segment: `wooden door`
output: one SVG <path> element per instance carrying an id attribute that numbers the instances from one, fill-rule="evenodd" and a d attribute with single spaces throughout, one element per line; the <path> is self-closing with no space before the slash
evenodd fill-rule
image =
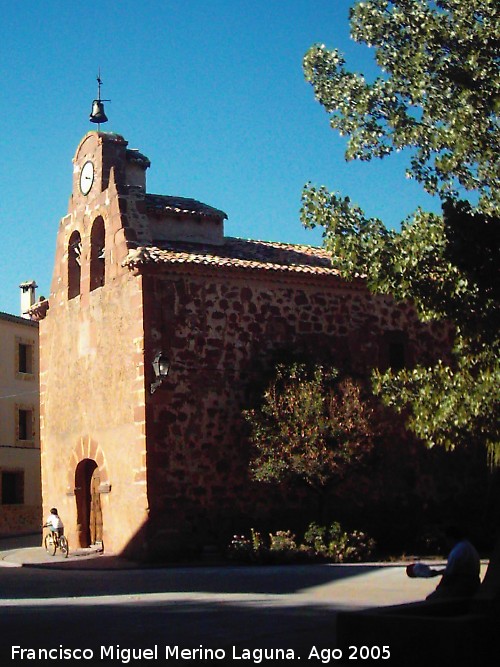
<path id="1" fill-rule="evenodd" d="M 99 490 L 100 482 L 100 475 L 99 470 L 97 467 L 92 474 L 90 485 L 90 540 L 91 544 L 101 543 L 102 541 L 103 528 L 102 523 L 102 513 Z"/>

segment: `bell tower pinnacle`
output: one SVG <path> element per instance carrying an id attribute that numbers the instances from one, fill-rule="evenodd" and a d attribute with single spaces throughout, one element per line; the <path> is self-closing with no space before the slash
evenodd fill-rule
<path id="1" fill-rule="evenodd" d="M 100 77 L 100 68 L 97 76 L 98 90 L 98 94 L 97 99 L 94 99 L 92 105 L 92 110 L 89 118 L 90 122 L 98 124 L 98 132 L 100 128 L 100 124 L 108 121 L 107 117 L 104 110 L 104 102 L 112 100 L 101 100 L 101 89 L 102 81 Z"/>

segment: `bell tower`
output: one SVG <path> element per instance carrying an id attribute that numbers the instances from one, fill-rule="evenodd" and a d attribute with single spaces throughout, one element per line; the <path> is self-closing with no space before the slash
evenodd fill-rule
<path id="1" fill-rule="evenodd" d="M 134 515 L 132 532 L 137 533 L 147 521 L 148 502 L 145 483 L 145 407 L 143 296 L 143 278 L 123 266 L 130 249 L 151 240 L 146 209 L 146 171 L 150 164 L 148 158 L 135 150 L 130 150 L 124 137 L 116 133 L 101 131 L 100 125 L 107 120 L 99 93 L 93 103 L 90 122 L 98 126 L 85 134 L 76 148 L 72 163 L 72 184 L 67 213 L 59 222 L 50 299 L 40 316 L 41 382 L 42 415 L 40 428 L 44 445 L 42 475 L 44 509 L 56 502 L 64 515 L 66 534 L 75 547 L 104 542 L 113 551 L 122 549 L 128 540 L 126 526 Z M 99 531 L 94 529 L 98 517 Z"/>
<path id="2" fill-rule="evenodd" d="M 109 185 L 111 170 L 114 169 L 114 179 L 117 185 L 125 185 L 125 173 L 126 151 L 127 141 L 118 134 L 90 131 L 85 136 L 80 143 L 73 159 L 73 203 L 81 202 L 87 204 L 107 189 Z"/>
<path id="3" fill-rule="evenodd" d="M 87 208 L 99 194 L 107 190 L 112 179 L 118 193 L 122 195 L 129 194 L 132 187 L 146 193 L 146 180 L 145 173 L 150 164 L 149 159 L 136 150 L 127 149 L 128 142 L 121 135 L 110 132 L 101 132 L 100 125 L 109 121 L 104 109 L 104 102 L 109 101 L 101 99 L 101 91 L 102 81 L 99 73 L 97 77 L 98 89 L 97 98 L 93 100 L 91 113 L 89 119 L 91 123 L 97 124 L 97 131 L 88 132 L 79 144 L 73 160 L 73 180 L 72 199 L 70 208 L 74 208 L 83 203 Z"/>

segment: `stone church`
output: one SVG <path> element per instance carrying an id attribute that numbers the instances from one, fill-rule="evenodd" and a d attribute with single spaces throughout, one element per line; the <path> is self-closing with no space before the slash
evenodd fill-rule
<path id="1" fill-rule="evenodd" d="M 43 512 L 56 505 L 64 521 L 69 542 L 75 547 L 104 543 L 104 550 L 143 558 L 199 549 L 225 538 L 225 531 L 237 529 L 240 517 L 260 516 L 285 500 L 280 494 L 251 481 L 248 470 L 248 449 L 242 415 L 262 377 L 281 354 L 315 358 L 327 352 L 330 361 L 353 374 L 366 376 L 372 367 L 426 362 L 445 333 L 420 323 L 410 305 L 395 304 L 390 297 L 370 295 L 361 279 L 343 282 L 323 249 L 225 236 L 226 213 L 193 199 L 147 193 L 146 176 L 151 161 L 117 134 L 91 130 L 80 141 L 73 160 L 73 187 L 67 214 L 59 223 L 50 298 L 33 306 L 31 315 L 40 322 L 41 441 Z"/>

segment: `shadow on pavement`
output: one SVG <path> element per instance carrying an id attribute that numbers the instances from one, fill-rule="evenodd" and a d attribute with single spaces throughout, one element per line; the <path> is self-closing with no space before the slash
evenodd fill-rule
<path id="1" fill-rule="evenodd" d="M 126 594 L 145 594 L 158 592 L 181 593 L 262 594 L 283 595 L 369 574 L 385 567 L 374 565 L 336 565 L 278 566 L 177 567 L 114 570 L 112 577 L 108 577 L 102 568 L 94 569 L 89 565 L 77 570 L 65 567 L 65 563 L 54 563 L 54 565 L 40 565 L 28 568 L 9 568 L 1 571 L 2 583 L 0 590 L 0 599 L 40 597 L 119 595 Z M 25 581 L 28 569 L 31 573 L 30 580 L 34 580 L 36 571 L 43 571 L 43 577 L 38 577 L 35 585 L 28 590 L 16 583 Z"/>
<path id="2" fill-rule="evenodd" d="M 281 607 L 210 602 L 188 602 L 171 605 L 160 603 L 102 605 L 40 606 L 7 607 L 2 624 L 2 637 L 0 641 L 0 655 L 3 665 L 19 655 L 14 647 L 28 648 L 33 647 L 84 649 L 91 650 L 96 658 L 101 658 L 101 651 L 113 647 L 116 655 L 118 649 L 157 648 L 159 662 L 165 659 L 166 650 L 171 653 L 167 664 L 186 664 L 176 653 L 182 649 L 208 647 L 224 652 L 230 664 L 235 645 L 238 655 L 245 649 L 283 648 L 306 660 L 313 646 L 323 649 L 333 647 L 335 639 L 335 613 L 321 608 L 295 606 Z M 195 660 L 195 664 L 206 662 Z M 74 664 L 71 660 L 63 664 Z"/>

